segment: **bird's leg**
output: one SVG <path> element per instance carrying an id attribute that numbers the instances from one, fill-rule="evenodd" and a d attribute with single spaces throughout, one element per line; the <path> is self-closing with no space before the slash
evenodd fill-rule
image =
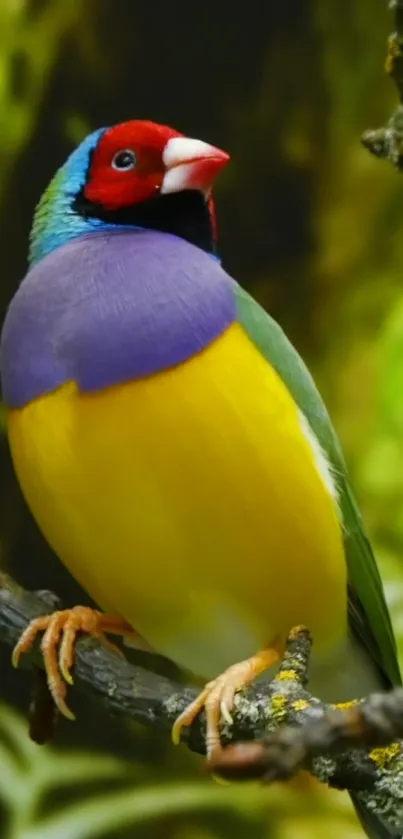
<path id="1" fill-rule="evenodd" d="M 231 666 L 222 674 L 207 684 L 199 695 L 177 718 L 172 729 L 172 739 L 175 744 L 179 743 L 183 727 L 191 725 L 200 712 L 205 708 L 206 718 L 206 750 L 208 758 L 220 745 L 220 734 L 219 730 L 221 715 L 228 723 L 232 722 L 231 712 L 234 705 L 235 694 L 250 685 L 256 677 L 279 661 L 283 651 L 283 645 L 276 641 L 250 658 Z"/>
<path id="2" fill-rule="evenodd" d="M 13 665 L 17 668 L 21 655 L 30 650 L 39 632 L 44 632 L 41 647 L 49 689 L 56 706 L 63 715 L 71 720 L 75 718 L 65 702 L 67 687 L 66 683 L 73 684 L 71 671 L 74 661 L 76 640 L 79 633 L 84 633 L 98 638 L 107 646 L 122 655 L 121 650 L 106 638 L 105 633 L 127 636 L 135 635 L 133 628 L 122 618 L 118 616 L 105 614 L 92 608 L 81 606 L 77 606 L 73 608 L 55 612 L 49 615 L 41 616 L 31 621 L 22 634 L 13 651 L 12 658 Z"/>

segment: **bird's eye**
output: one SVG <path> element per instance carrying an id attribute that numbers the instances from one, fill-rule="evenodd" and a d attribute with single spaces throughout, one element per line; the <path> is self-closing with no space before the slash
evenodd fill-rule
<path id="1" fill-rule="evenodd" d="M 129 149 L 124 149 L 117 152 L 114 156 L 112 160 L 112 167 L 119 171 L 128 171 L 136 167 L 136 157 L 133 151 Z"/>

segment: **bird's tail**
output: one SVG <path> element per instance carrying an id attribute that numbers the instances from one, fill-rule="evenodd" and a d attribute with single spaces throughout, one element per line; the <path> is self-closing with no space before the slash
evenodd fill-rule
<path id="1" fill-rule="evenodd" d="M 382 817 L 369 810 L 363 802 L 359 799 L 358 795 L 354 793 L 349 793 L 356 812 L 364 831 L 369 839 L 403 839 L 402 832 L 399 828 L 394 829 L 383 820 Z"/>

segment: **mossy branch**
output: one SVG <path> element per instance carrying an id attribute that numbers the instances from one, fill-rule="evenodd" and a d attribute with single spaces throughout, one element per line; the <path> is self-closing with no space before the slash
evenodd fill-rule
<path id="1" fill-rule="evenodd" d="M 283 660 L 276 677 L 264 686 L 248 690 L 238 696 L 232 725 L 223 724 L 222 737 L 227 747 L 210 761 L 209 768 L 228 778 L 246 779 L 259 778 L 268 781 L 287 779 L 305 768 L 317 778 L 332 787 L 358 791 L 365 802 L 395 825 L 403 823 L 403 742 L 396 738 L 403 737 L 403 688 L 387 694 L 373 695 L 360 702 L 339 706 L 328 705 L 308 693 L 307 686 L 311 641 L 308 630 L 300 629 L 290 633 Z M 175 718 L 196 695 L 198 689 L 188 686 L 184 687 L 144 667 L 133 665 L 92 638 L 78 641 L 75 668 L 75 681 L 100 700 L 109 712 L 127 717 L 150 726 L 157 726 L 168 735 Z M 46 592 L 32 593 L 26 591 L 5 575 L 0 575 L 0 641 L 11 648 L 32 618 L 48 613 L 58 605 L 54 596 Z M 42 666 L 41 654 L 37 645 L 24 659 L 25 664 L 34 668 L 38 683 L 36 700 L 31 711 L 31 735 L 41 742 L 50 735 L 55 721 L 55 715 L 38 669 Z M 204 755 L 203 714 L 189 730 L 188 747 Z"/>
<path id="2" fill-rule="evenodd" d="M 385 70 L 394 81 L 398 92 L 400 104 L 390 118 L 386 126 L 377 129 L 365 131 L 361 138 L 364 146 L 373 154 L 378 157 L 390 161 L 399 171 L 403 171 L 403 0 L 391 0 L 389 7 L 394 13 L 395 31 L 389 36 Z"/>

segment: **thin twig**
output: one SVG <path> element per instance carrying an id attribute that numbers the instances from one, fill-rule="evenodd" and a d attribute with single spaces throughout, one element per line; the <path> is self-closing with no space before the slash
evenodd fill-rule
<path id="1" fill-rule="evenodd" d="M 389 36 L 385 69 L 394 81 L 397 88 L 400 104 L 390 118 L 386 126 L 377 129 L 364 132 L 361 139 L 364 146 L 377 157 L 389 160 L 399 171 L 403 171 L 403 0 L 392 0 L 389 5 L 390 9 L 394 12 L 395 31 Z"/>

